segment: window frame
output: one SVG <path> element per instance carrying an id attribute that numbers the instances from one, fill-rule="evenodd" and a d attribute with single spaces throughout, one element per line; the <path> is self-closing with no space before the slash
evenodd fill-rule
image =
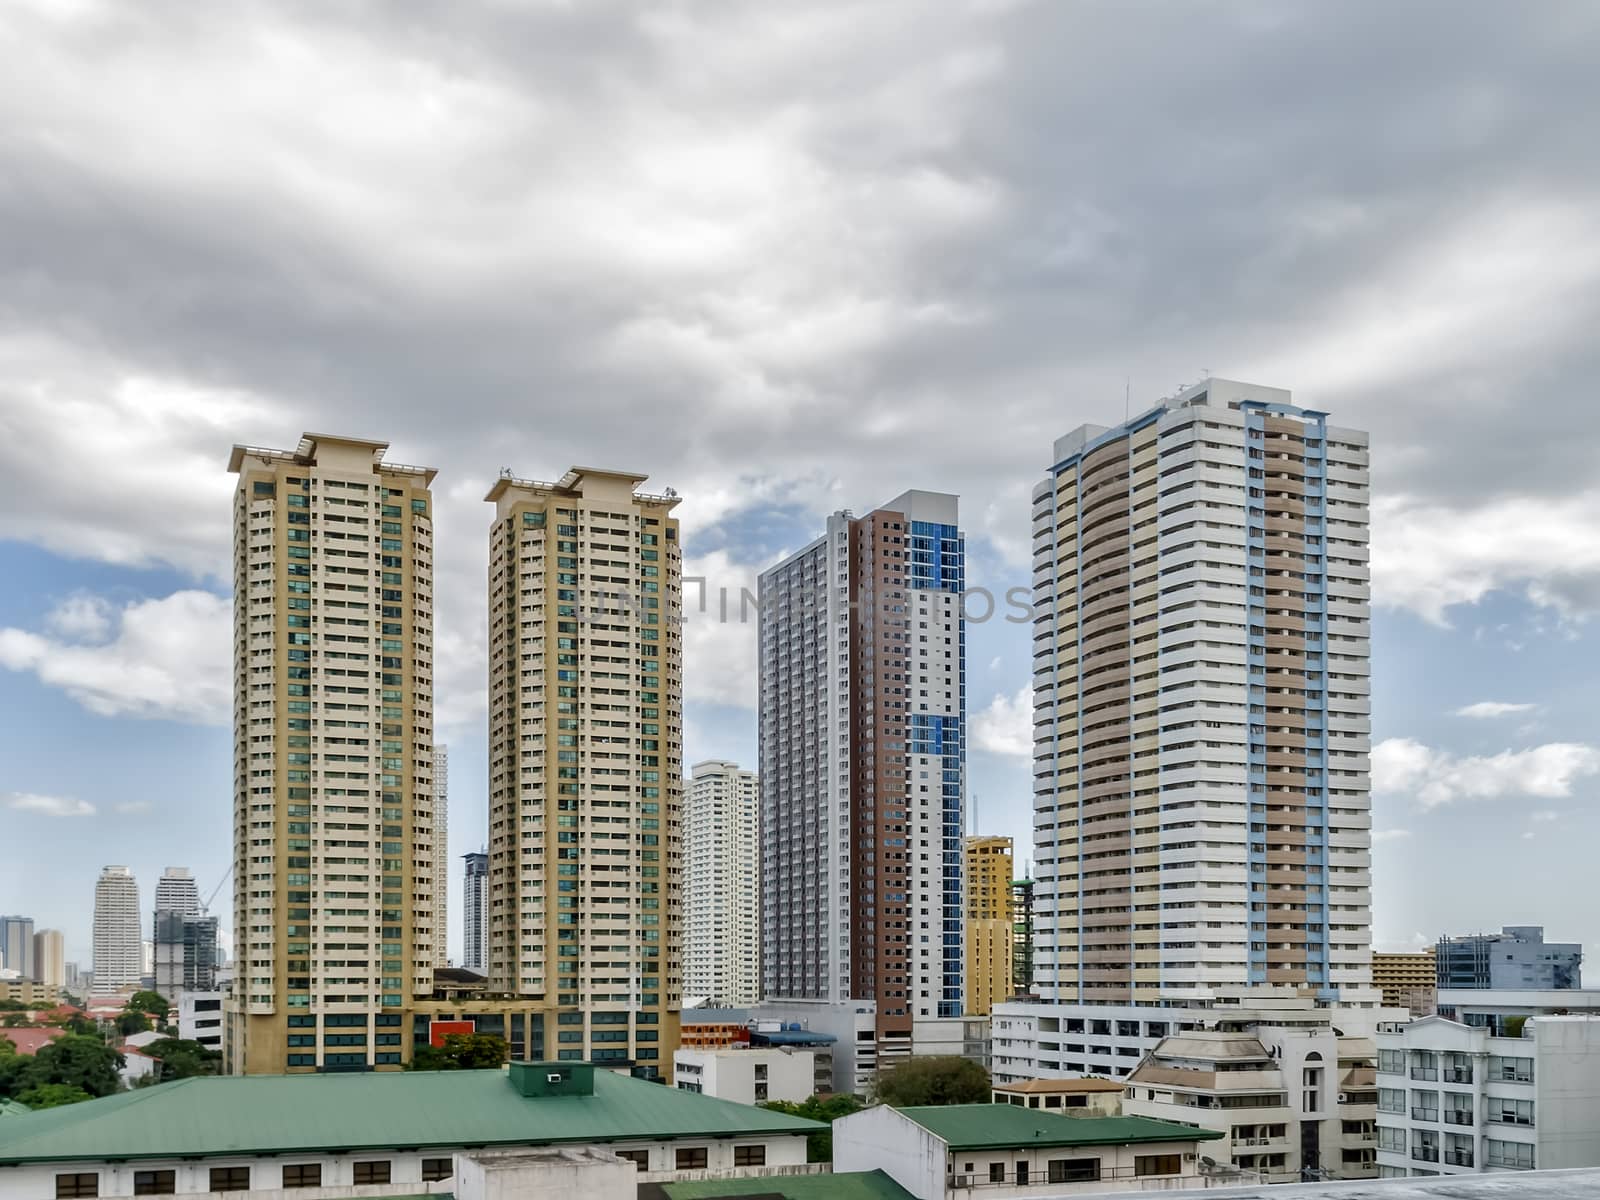
<path id="1" fill-rule="evenodd" d="M 706 1145 L 695 1147 L 675 1147 L 675 1170 L 701 1170 L 708 1169 L 709 1149 Z"/>
<path id="2" fill-rule="evenodd" d="M 387 1159 L 380 1160 L 358 1160 L 353 1163 L 352 1180 L 353 1185 L 386 1184 L 392 1182 L 392 1161 Z"/>
<path id="3" fill-rule="evenodd" d="M 71 1172 L 57 1173 L 54 1178 L 56 1200 L 78 1200 L 78 1198 L 99 1196 L 99 1172 Z"/>
<path id="4" fill-rule="evenodd" d="M 209 1167 L 208 1192 L 215 1193 L 251 1190 L 251 1168 L 248 1164 L 243 1166 Z M 243 1187 L 230 1186 L 237 1174 L 243 1174 Z M 228 1186 L 218 1186 L 218 1176 L 223 1176 Z"/>
<path id="5" fill-rule="evenodd" d="M 765 1143 L 734 1145 L 734 1166 L 766 1166 L 766 1157 L 767 1147 Z"/>
<path id="6" fill-rule="evenodd" d="M 176 1173 L 174 1169 L 134 1170 L 134 1196 L 155 1195 L 176 1195 Z M 146 1177 L 147 1182 L 140 1179 Z"/>
<path id="7" fill-rule="evenodd" d="M 433 1182 L 454 1177 L 453 1156 L 437 1156 L 435 1157 L 424 1157 L 421 1161 L 421 1177 L 424 1182 Z M 443 1164 L 442 1169 L 439 1164 Z"/>
<path id="8" fill-rule="evenodd" d="M 295 1188 L 322 1187 L 322 1163 L 302 1163 L 286 1164 L 282 1167 L 281 1188 L 285 1190 Z M 290 1179 L 290 1171 L 297 1173 L 293 1183 Z M 306 1178 L 308 1172 L 312 1174 L 312 1178 Z"/>

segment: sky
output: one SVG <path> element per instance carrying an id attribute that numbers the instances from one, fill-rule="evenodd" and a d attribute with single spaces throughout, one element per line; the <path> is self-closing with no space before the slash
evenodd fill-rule
<path id="1" fill-rule="evenodd" d="M 710 602 L 685 625 L 686 761 L 722 756 L 755 766 L 754 625 L 738 620 L 738 591 L 841 507 L 863 512 L 912 487 L 959 493 L 972 582 L 997 592 L 1030 583 L 1028 490 L 1049 468 L 1051 441 L 1084 422 L 1112 423 L 1208 373 L 1280 387 L 1373 438 L 1375 941 L 1392 948 L 1523 922 L 1600 951 L 1592 849 L 1600 835 L 1595 613 L 1600 610 L 1600 156 L 1591 121 L 1600 107 L 1600 5 L 1437 2 L 947 0 L 931 3 L 501 0 L 430 5 L 13 0 L 0 9 L 0 680 L 0 908 L 64 930 L 69 957 L 88 965 L 94 879 L 104 863 L 132 865 L 148 905 L 163 866 L 190 866 L 207 894 L 231 861 L 229 446 L 292 446 L 305 429 L 389 439 L 391 460 L 436 466 L 437 730 L 451 746 L 451 854 L 477 848 L 486 833 L 485 602 L 489 485 L 500 470 L 554 479 L 575 463 L 633 469 L 681 492 L 687 574 L 706 579 Z M 1023 627 L 995 619 L 969 628 L 969 783 L 976 825 L 1031 850 L 1029 661 Z"/>

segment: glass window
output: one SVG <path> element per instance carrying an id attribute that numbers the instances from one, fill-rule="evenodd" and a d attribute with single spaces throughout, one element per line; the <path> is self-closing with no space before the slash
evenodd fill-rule
<path id="1" fill-rule="evenodd" d="M 211 1168 L 209 1174 L 210 1179 L 209 1190 L 213 1192 L 243 1191 L 251 1189 L 250 1168 L 246 1166 Z"/>
<path id="2" fill-rule="evenodd" d="M 1006 1176 L 1006 1167 L 1004 1162 L 991 1162 L 989 1165 L 989 1181 L 1001 1183 L 1005 1182 Z"/>
<path id="3" fill-rule="evenodd" d="M 148 1170 L 134 1172 L 134 1195 L 175 1195 L 175 1170 Z"/>
<path id="4" fill-rule="evenodd" d="M 295 1164 L 283 1166 L 282 1186 L 286 1188 L 307 1187 L 321 1187 L 321 1164 Z"/>
<path id="5" fill-rule="evenodd" d="M 1135 1176 L 1166 1175 L 1175 1175 L 1181 1172 L 1181 1156 L 1177 1154 L 1163 1154 L 1159 1155 L 1137 1155 L 1135 1161 Z"/>
<path id="6" fill-rule="evenodd" d="M 450 1178 L 453 1174 L 453 1159 L 449 1157 L 435 1157 L 422 1159 L 422 1181 L 436 1181 Z"/>
<path id="7" fill-rule="evenodd" d="M 766 1164 L 766 1145 L 744 1145 L 734 1147 L 734 1162 L 736 1166 L 760 1166 Z"/>
<path id="8" fill-rule="evenodd" d="M 707 1165 L 707 1147 L 692 1147 L 690 1148 L 678 1148 L 675 1153 L 675 1164 L 677 1170 L 705 1169 Z"/>
<path id="9" fill-rule="evenodd" d="M 643 1171 L 648 1169 L 649 1163 L 649 1150 L 636 1149 L 634 1150 L 622 1150 L 616 1151 L 618 1157 L 633 1162 L 638 1170 Z"/>
<path id="10" fill-rule="evenodd" d="M 1047 1164 L 1048 1182 L 1054 1183 L 1088 1181 L 1098 1181 L 1100 1177 L 1100 1163 L 1098 1158 L 1052 1159 Z"/>
<path id="11" fill-rule="evenodd" d="M 56 1174 L 55 1179 L 55 1194 L 58 1200 L 80 1197 L 94 1197 L 98 1195 L 98 1172 Z"/>
<path id="12" fill-rule="evenodd" d="M 354 1184 L 388 1184 L 391 1178 L 391 1163 L 387 1160 L 373 1160 L 354 1162 L 353 1180 Z"/>

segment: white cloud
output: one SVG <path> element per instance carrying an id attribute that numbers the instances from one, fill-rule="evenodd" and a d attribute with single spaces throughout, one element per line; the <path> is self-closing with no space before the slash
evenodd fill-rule
<path id="1" fill-rule="evenodd" d="M 85 592 L 77 592 L 63 601 L 46 616 L 46 626 L 56 633 L 76 641 L 95 642 L 104 639 L 110 631 L 111 606 L 104 598 Z"/>
<path id="2" fill-rule="evenodd" d="M 977 713 L 973 719 L 974 741 L 977 749 L 1005 757 L 1031 759 L 1034 750 L 1033 699 L 1031 686 L 1025 686 L 1010 697 L 996 694 L 987 708 Z"/>
<path id="3" fill-rule="evenodd" d="M 1460 756 L 1431 748 L 1409 738 L 1390 738 L 1378 744 L 1372 752 L 1372 788 L 1375 793 L 1412 795 L 1424 808 L 1433 808 L 1460 800 L 1482 800 L 1529 796 L 1552 798 L 1570 796 L 1575 781 L 1600 772 L 1600 749 L 1580 743 L 1550 743 L 1518 751 L 1507 750 L 1491 756 Z"/>
<path id="4" fill-rule="evenodd" d="M 1401 828 L 1382 830 L 1373 830 L 1371 836 L 1373 843 L 1378 844 L 1388 841 L 1404 840 L 1413 836 L 1410 830 Z"/>
<path id="5" fill-rule="evenodd" d="M 1533 831 L 1529 830 L 1524 832 L 1520 835 L 1522 840 L 1530 840 L 1534 839 L 1536 835 Z"/>
<path id="6" fill-rule="evenodd" d="M 1456 716 L 1477 719 L 1491 719 L 1503 716 L 1533 711 L 1537 706 L 1531 703 L 1520 703 L 1485 701 L 1465 706 L 1454 711 Z"/>
<path id="7" fill-rule="evenodd" d="M 116 612 L 116 635 L 104 643 L 53 637 L 15 628 L 0 629 L 0 666 L 34 674 L 46 685 L 60 688 L 96 715 L 170 719 L 217 726 L 229 721 L 231 709 L 231 601 L 206 591 L 182 590 L 163 598 L 135 601 Z"/>
<path id="8" fill-rule="evenodd" d="M 761 566 L 736 561 L 723 549 L 684 560 L 683 575 L 703 582 L 685 582 L 683 598 L 683 651 L 685 700 L 755 710 L 758 698 L 758 613 L 754 598 Z"/>
<path id="9" fill-rule="evenodd" d="M 13 810 L 37 813 L 53 817 L 73 817 L 94 815 L 96 809 L 91 803 L 77 799 L 30 793 L 8 793 L 5 799 L 5 806 Z"/>

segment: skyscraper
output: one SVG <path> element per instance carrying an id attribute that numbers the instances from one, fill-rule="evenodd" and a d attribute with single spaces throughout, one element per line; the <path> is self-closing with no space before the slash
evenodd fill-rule
<path id="1" fill-rule="evenodd" d="M 964 839 L 965 866 L 966 1012 L 973 1015 L 988 1015 L 994 1004 L 1012 996 L 1014 937 L 1011 901 L 1013 853 L 1012 838 L 996 836 L 970 836 Z"/>
<path id="2" fill-rule="evenodd" d="M 907 1053 L 914 1018 L 959 1017 L 963 1004 L 961 846 L 965 764 L 964 621 L 964 550 L 955 496 L 912 490 L 863 517 L 836 512 L 821 537 L 762 574 L 760 581 L 760 776 L 762 823 L 762 990 L 764 999 L 831 1003 L 874 1002 L 877 1055 Z"/>
<path id="3" fill-rule="evenodd" d="M 1252 984 L 1288 984 L 1331 996 L 1343 988 L 1370 988 L 1368 457 L 1366 434 L 1329 425 L 1323 412 L 1293 407 L 1287 391 L 1209 378 L 1117 427 L 1086 426 L 1056 441 L 1049 476 L 1033 490 L 1037 989 L 1046 1000 L 1122 1003 L 1201 998 Z"/>
<path id="4" fill-rule="evenodd" d="M 674 495 L 637 492 L 646 475 L 575 467 L 554 484 L 502 477 L 485 498 L 497 508 L 490 534 L 489 601 L 490 657 L 489 871 L 490 989 L 533 998 L 545 1008 L 530 1015 L 529 1047 L 540 1047 L 567 1056 L 658 1076 L 677 1045 L 680 1002 L 678 864 L 682 755 L 681 557 Z"/>
<path id="5" fill-rule="evenodd" d="M 683 820 L 683 970 L 685 995 L 733 1006 L 750 1006 L 760 998 L 759 795 L 756 774 L 725 760 L 709 760 L 694 764 L 686 790 Z"/>
<path id="6" fill-rule="evenodd" d="M 399 1068 L 410 1040 L 400 1037 L 411 998 L 431 994 L 435 952 L 433 888 L 433 618 L 432 469 L 386 463 L 384 442 L 306 434 L 293 451 L 235 446 L 228 468 L 239 476 L 234 499 L 235 822 L 234 979 L 227 1040 L 233 1073 Z"/>
<path id="7" fill-rule="evenodd" d="M 200 899 L 196 883 L 189 868 L 167 867 L 158 881 L 156 889 L 154 911 L 159 912 L 163 911 L 176 912 L 183 916 L 194 916 L 200 913 Z"/>
<path id="8" fill-rule="evenodd" d="M 0 966 L 17 972 L 22 979 L 31 980 L 36 978 L 34 951 L 34 922 L 32 918 L 15 915 L 0 916 Z"/>
<path id="9" fill-rule="evenodd" d="M 144 943 L 142 935 L 141 906 L 137 882 L 128 866 L 105 866 L 96 882 L 93 935 L 93 983 L 97 992 L 107 994 L 139 986 L 143 973 Z"/>
<path id="10" fill-rule="evenodd" d="M 196 884 L 189 869 L 178 867 L 166 867 L 157 883 L 152 928 L 152 944 L 154 987 L 162 996 L 175 1003 L 178 995 L 185 985 L 185 922 L 200 915 L 200 900 Z"/>
<path id="11" fill-rule="evenodd" d="M 44 929 L 34 935 L 34 965 L 37 981 L 48 986 L 65 987 L 67 980 L 64 956 L 64 937 L 60 930 Z"/>
<path id="12" fill-rule="evenodd" d="M 462 913 L 463 927 L 463 968 L 481 974 L 487 974 L 489 960 L 488 929 L 486 909 L 489 860 L 486 852 L 470 852 L 464 856 L 464 872 Z"/>
<path id="13" fill-rule="evenodd" d="M 448 966 L 448 901 L 449 879 L 448 818 L 448 745 L 438 742 L 433 749 L 434 764 L 433 769 L 433 928 L 436 932 L 435 941 L 435 967 Z"/>

